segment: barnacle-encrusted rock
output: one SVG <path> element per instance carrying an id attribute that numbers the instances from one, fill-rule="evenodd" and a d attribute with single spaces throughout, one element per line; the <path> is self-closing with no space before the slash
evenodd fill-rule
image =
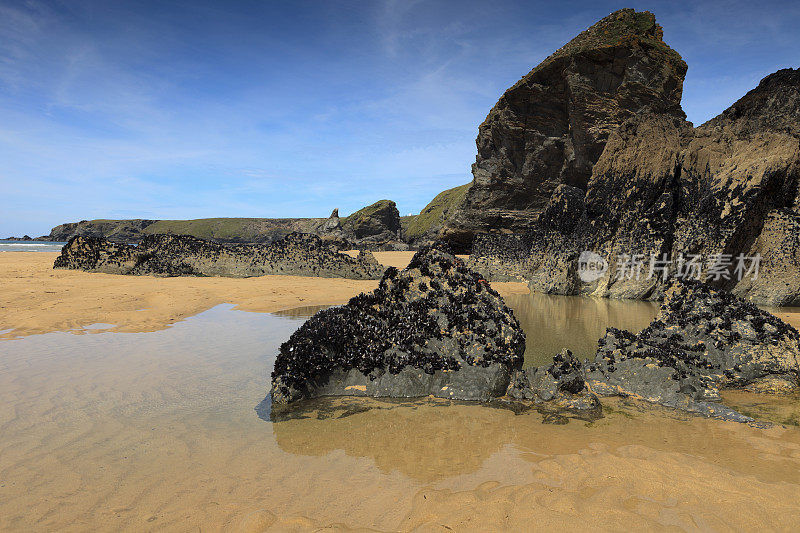
<path id="1" fill-rule="evenodd" d="M 460 400 L 482 400 L 505 395 L 512 372 L 522 366 L 525 344 L 525 336 L 517 320 L 498 294 L 476 273 L 466 268 L 460 259 L 435 248 L 426 248 L 416 254 L 405 270 L 389 268 L 375 291 L 354 297 L 347 305 L 319 312 L 302 326 L 281 346 L 272 375 L 271 397 L 274 404 L 283 404 L 305 398 L 330 395 L 366 395 L 378 397 L 415 397 L 431 395 Z"/>
<path id="2" fill-rule="evenodd" d="M 360 252 L 357 258 L 338 252 L 333 246 L 314 235 L 293 233 L 270 245 L 221 244 L 183 235 L 147 235 L 138 246 L 116 243 L 99 238 L 78 236 L 72 238 L 63 248 L 53 267 L 119 274 L 169 276 L 212 276 L 245 277 L 275 274 L 326 277 L 341 277 L 353 279 L 378 279 L 385 270 L 369 252 Z"/>
<path id="3" fill-rule="evenodd" d="M 570 350 L 564 349 L 553 358 L 553 362 L 546 366 L 525 368 L 514 373 L 507 394 L 511 399 L 532 401 L 545 416 L 544 421 L 550 423 L 562 423 L 571 417 L 592 420 L 602 417 L 602 407 L 597 397 L 586 386 L 583 374 L 583 367 L 579 360 L 575 358 Z"/>
<path id="4" fill-rule="evenodd" d="M 742 421 L 747 418 L 718 404 L 720 387 L 733 387 L 775 392 L 796 389 L 800 381 L 800 333 L 773 315 L 724 291 L 718 291 L 702 283 L 677 281 L 667 291 L 660 313 L 650 325 L 638 334 L 611 328 L 600 341 L 595 359 L 584 367 L 586 383 L 598 395 L 623 395 L 703 414 Z"/>

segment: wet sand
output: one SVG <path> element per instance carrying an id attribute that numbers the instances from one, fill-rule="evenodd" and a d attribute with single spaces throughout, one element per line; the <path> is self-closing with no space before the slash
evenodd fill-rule
<path id="1" fill-rule="evenodd" d="M 800 524 L 800 432 L 795 427 L 763 429 L 684 416 L 672 412 L 607 401 L 607 417 L 590 424 L 576 420 L 565 426 L 542 425 L 538 412 L 516 414 L 503 409 L 426 400 L 400 403 L 353 399 L 324 401 L 304 418 L 271 423 L 257 419 L 253 409 L 266 393 L 268 374 L 277 346 L 302 320 L 233 311 L 223 305 L 160 332 L 135 334 L 107 333 L 81 336 L 53 333 L 4 342 L 0 367 L 0 530 L 246 530 L 303 530 L 327 526 L 376 530 L 462 530 L 525 529 L 531 523 L 572 529 L 773 527 L 787 530 Z"/>
<path id="2" fill-rule="evenodd" d="M 324 400 L 298 418 L 271 423 L 257 418 L 254 408 L 266 393 L 276 347 L 301 323 L 296 319 L 230 310 L 230 306 L 220 306 L 164 330 L 150 333 L 44 334 L 0 343 L 0 531 L 191 531 L 304 531 L 316 529 L 378 531 L 527 530 L 532 526 L 562 530 L 713 529 L 800 528 L 800 430 L 795 427 L 760 428 L 699 418 L 622 401 L 605 401 L 606 417 L 592 423 L 575 420 L 566 425 L 546 425 L 535 410 L 516 415 L 505 409 L 425 399 L 405 402 L 352 399 Z"/>
<path id="3" fill-rule="evenodd" d="M 157 279 L 48 270 L 54 255 L 28 253 L 18 259 L 0 253 L 1 331 L 24 322 L 25 337 L 0 341 L 0 531 L 306 531 L 310 530 L 415 531 L 556 529 L 561 530 L 710 530 L 753 529 L 798 530 L 800 520 L 800 398 L 726 393 L 727 403 L 782 424 L 766 429 L 688 416 L 672 411 L 619 400 L 604 400 L 606 417 L 592 423 L 575 420 L 564 426 L 546 425 L 534 410 L 517 415 L 506 409 L 429 400 L 386 402 L 363 399 L 323 400 L 300 417 L 272 423 L 258 418 L 254 408 L 265 397 L 277 348 L 303 319 L 233 310 L 253 305 L 257 310 L 342 302 L 372 282 L 273 277 L 242 280 L 207 278 Z M 522 284 L 501 284 L 500 291 L 524 291 Z"/>
<path id="4" fill-rule="evenodd" d="M 289 276 L 266 276 L 242 279 L 219 278 L 127 276 L 52 269 L 52 264 L 58 254 L 42 252 L 0 252 L 0 339 L 57 331 L 85 332 L 84 326 L 100 323 L 112 325 L 116 331 L 127 332 L 156 331 L 222 303 L 232 303 L 238 309 L 257 312 L 269 312 L 305 306 L 343 304 L 359 293 L 377 288 L 377 281 Z M 414 252 L 375 252 L 376 258 L 385 265 L 403 267 L 410 261 Z M 494 283 L 493 287 L 503 295 L 529 292 L 523 283 Z"/>

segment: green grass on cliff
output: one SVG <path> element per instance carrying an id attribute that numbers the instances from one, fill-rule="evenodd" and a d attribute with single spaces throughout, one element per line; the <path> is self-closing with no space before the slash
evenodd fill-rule
<path id="1" fill-rule="evenodd" d="M 160 220 L 146 227 L 142 232 L 148 234 L 165 234 L 188 235 L 206 239 L 230 240 L 232 239 L 255 240 L 258 235 L 256 228 L 261 226 L 257 219 L 237 218 L 210 218 L 208 219 L 180 220 Z"/>
<path id="2" fill-rule="evenodd" d="M 668 46 L 662 39 L 662 29 L 656 22 L 655 16 L 649 11 L 637 12 L 629 7 L 617 11 L 604 18 L 574 38 L 547 58 L 522 79 L 550 64 L 555 60 L 594 49 L 622 46 L 629 42 L 636 41 L 656 49 L 662 52 L 676 64 L 686 66 L 680 54 Z"/>
<path id="3" fill-rule="evenodd" d="M 410 221 L 405 229 L 405 237 L 407 241 L 412 241 L 422 237 L 433 228 L 442 224 L 451 213 L 453 209 L 462 202 L 471 184 L 472 183 L 449 189 L 440 193 L 417 215 Z"/>
<path id="4" fill-rule="evenodd" d="M 286 233 L 296 229 L 303 229 L 304 225 L 312 225 L 319 219 L 295 219 L 291 220 L 255 218 L 209 218 L 205 219 L 183 220 L 160 220 L 148 226 L 142 232 L 146 234 L 165 234 L 190 235 L 204 239 L 224 241 L 253 242 L 265 241 L 265 237 L 277 231 Z"/>
<path id="5" fill-rule="evenodd" d="M 390 200 L 382 199 L 353 213 L 341 221 L 342 226 L 358 224 L 358 222 L 369 219 L 376 213 L 387 208 L 390 208 L 396 204 Z"/>

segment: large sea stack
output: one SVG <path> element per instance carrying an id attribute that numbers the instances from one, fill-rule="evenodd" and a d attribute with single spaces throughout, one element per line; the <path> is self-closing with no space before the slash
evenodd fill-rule
<path id="1" fill-rule="evenodd" d="M 506 92 L 481 127 L 473 183 L 460 210 L 448 222 L 440 237 L 472 247 L 470 265 L 490 279 L 528 280 L 533 291 L 555 294 L 584 294 L 617 298 L 662 299 L 669 278 L 687 274 L 756 303 L 774 306 L 800 305 L 800 70 L 784 69 L 764 78 L 759 85 L 717 117 L 696 128 L 686 120 L 679 103 L 685 64 L 660 39 L 661 33 L 651 14 L 622 10 L 607 17 L 576 38 Z M 591 280 L 579 279 L 578 261 L 583 251 L 595 252 L 610 266 L 601 277 Z M 627 257 L 641 263 L 635 276 L 620 270 Z M 684 259 L 700 263 L 700 271 L 680 272 Z M 561 130 L 541 133 L 542 124 L 562 124 Z M 606 80 L 603 85 L 588 84 L 588 80 Z M 581 67 L 593 75 L 574 74 Z M 553 117 L 569 117 L 567 124 Z M 554 87 L 569 87 L 558 94 Z"/>
<path id="2" fill-rule="evenodd" d="M 504 93 L 480 127 L 477 142 L 478 154 L 472 170 L 474 179 L 461 206 L 447 222 L 439 235 L 460 251 L 469 251 L 475 234 L 493 231 L 524 232 L 535 220 L 559 185 L 564 184 L 584 190 L 609 137 L 624 121 L 643 111 L 667 114 L 684 118 L 680 105 L 683 82 L 687 67 L 679 55 L 663 42 L 661 29 L 652 13 L 623 9 L 601 20 L 554 53 Z"/>
<path id="3" fill-rule="evenodd" d="M 625 122 L 611 137 L 595 167 L 586 191 L 566 185 L 557 187 L 544 210 L 522 235 L 482 235 L 475 240 L 470 264 L 490 279 L 526 279 L 534 291 L 557 294 L 583 294 L 619 298 L 662 299 L 670 277 L 688 275 L 758 304 L 774 306 L 800 305 L 800 70 L 784 69 L 767 77 L 755 88 L 716 118 L 697 128 L 672 114 L 642 113 Z M 605 274 L 588 283 L 579 278 L 578 260 L 582 251 L 593 251 L 609 264 Z M 641 276 L 619 271 L 625 256 L 641 258 Z M 700 264 L 699 271 L 691 271 L 681 262 L 691 259 Z M 666 271 L 651 268 L 666 259 Z"/>

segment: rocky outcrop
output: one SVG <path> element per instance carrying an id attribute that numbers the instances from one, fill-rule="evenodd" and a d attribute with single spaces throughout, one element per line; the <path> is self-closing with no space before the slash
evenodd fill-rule
<path id="1" fill-rule="evenodd" d="M 442 191 L 416 215 L 411 218 L 403 233 L 404 240 L 415 245 L 423 245 L 430 244 L 435 241 L 440 230 L 447 220 L 463 201 L 466 194 L 470 187 L 470 183 Z"/>
<path id="2" fill-rule="evenodd" d="M 744 417 L 720 405 L 720 388 L 745 388 L 761 392 L 788 392 L 796 390 L 800 384 L 800 333 L 776 317 L 725 291 L 717 291 L 702 283 L 675 281 L 667 292 L 660 313 L 650 325 L 638 334 L 610 328 L 600 341 L 596 359 L 583 365 L 584 377 L 590 390 L 600 396 L 619 395 L 631 397 L 710 416 L 746 421 Z"/>
<path id="3" fill-rule="evenodd" d="M 532 401 L 545 416 L 544 423 L 567 423 L 569 418 L 578 418 L 586 420 L 593 420 L 602 417 L 602 407 L 598 398 L 586 385 L 583 367 L 569 349 L 565 349 L 554 357 L 551 366 L 531 367 L 516 372 L 512 377 L 510 386 L 507 393 L 510 398 L 520 401 Z"/>
<path id="4" fill-rule="evenodd" d="M 148 235 L 164 234 L 169 235 L 186 235 L 221 243 L 250 243 L 269 244 L 284 238 L 291 233 L 304 233 L 315 234 L 343 249 L 397 249 L 407 248 L 400 240 L 400 218 L 395 203 L 388 200 L 383 200 L 364 208 L 343 220 L 339 218 L 337 208 L 326 218 L 216 218 L 185 220 L 146 220 L 142 219 L 120 220 L 87 220 L 55 226 L 46 240 L 65 242 L 75 236 L 103 238 L 114 242 L 132 244 L 139 243 Z"/>
<path id="5" fill-rule="evenodd" d="M 341 395 L 401 397 L 433 396 L 463 400 L 482 400 L 505 395 L 512 372 L 521 368 L 525 346 L 525 337 L 518 322 L 497 293 L 477 274 L 467 269 L 461 260 L 440 250 L 429 248 L 417 253 L 404 271 L 388 268 L 375 292 L 354 297 L 346 306 L 321 311 L 305 323 L 281 346 L 272 375 L 271 399 L 277 405 L 319 396 Z"/>
<path id="6" fill-rule="evenodd" d="M 340 219 L 339 217 L 338 208 L 335 208 L 332 212 L 328 219 L 323 223 L 320 229 L 320 233 L 325 235 L 332 234 L 339 236 L 339 234 L 343 236 L 343 232 Z"/>
<path id="7" fill-rule="evenodd" d="M 11 241 L 49 241 L 49 236 L 41 236 L 33 238 L 26 234 L 22 237 L 10 236 L 0 240 Z"/>
<path id="8" fill-rule="evenodd" d="M 583 294 L 619 298 L 662 299 L 669 278 L 684 274 L 682 261 L 702 262 L 698 279 L 761 304 L 775 306 L 800 305 L 800 70 L 784 69 L 764 78 L 760 84 L 719 116 L 694 129 L 679 106 L 686 65 L 662 40 L 662 32 L 651 13 L 624 9 L 607 16 L 561 48 L 504 93 L 480 127 L 472 183 L 437 235 L 459 251 L 472 251 L 470 265 L 492 280 L 529 280 L 533 291 L 560 294 Z M 582 280 L 578 266 L 583 252 L 591 252 L 608 266 L 600 276 Z M 754 257 L 759 257 L 758 276 L 751 268 Z M 625 275 L 625 266 L 635 268 L 636 275 Z"/>
<path id="9" fill-rule="evenodd" d="M 381 200 L 350 214 L 342 224 L 343 231 L 347 237 L 364 245 L 379 245 L 399 241 L 401 237 L 401 224 L 399 212 L 394 201 Z"/>
<path id="10" fill-rule="evenodd" d="M 581 202 L 581 189 L 560 186 L 524 236 L 486 236 L 474 249 L 473 266 L 491 277 L 503 272 L 531 280 L 532 291 L 564 294 L 584 294 L 620 298 L 661 299 L 671 277 L 689 275 L 759 304 L 775 306 L 800 304 L 800 70 L 785 69 L 765 78 L 757 87 L 716 118 L 697 128 L 672 114 L 643 113 L 625 122 L 610 138 L 595 167 Z M 582 251 L 593 251 L 609 265 L 604 275 L 589 282 L 579 279 L 577 260 Z M 623 256 L 639 259 L 641 275 L 621 272 Z M 691 258 L 700 263 L 700 271 L 690 271 L 683 263 Z M 667 271 L 650 269 L 666 259 Z M 761 258 L 757 272 L 751 269 L 755 257 Z M 513 254 L 499 252 L 508 248 Z"/>
<path id="11" fill-rule="evenodd" d="M 289 275 L 362 279 L 377 279 L 383 274 L 383 268 L 369 252 L 360 252 L 356 258 L 342 253 L 315 235 L 293 233 L 270 245 L 220 244 L 188 236 L 147 235 L 137 247 L 93 237 L 74 237 L 65 245 L 53 268 L 75 269 L 116 274 L 171 276 L 211 276 L 244 277 L 267 275 Z"/>
<path id="12" fill-rule="evenodd" d="M 524 232 L 535 220 L 559 185 L 563 184 L 585 190 L 609 137 L 624 122 L 644 110 L 684 118 L 680 105 L 683 82 L 687 67 L 679 55 L 663 42 L 661 29 L 652 13 L 623 9 L 601 20 L 554 53 L 504 93 L 480 127 L 477 139 L 478 154 L 472 170 L 474 178 L 464 201 L 446 223 L 439 236 L 459 250 L 468 252 L 476 234 L 492 231 Z"/>

